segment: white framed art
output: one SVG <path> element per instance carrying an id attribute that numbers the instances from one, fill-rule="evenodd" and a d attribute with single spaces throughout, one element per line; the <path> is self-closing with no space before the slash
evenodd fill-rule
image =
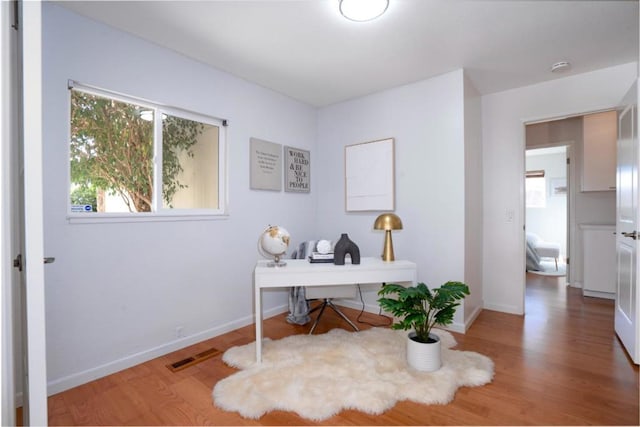
<path id="1" fill-rule="evenodd" d="M 395 211 L 395 172 L 394 137 L 380 140 L 349 145 L 345 147 L 345 205 L 346 211 Z"/>

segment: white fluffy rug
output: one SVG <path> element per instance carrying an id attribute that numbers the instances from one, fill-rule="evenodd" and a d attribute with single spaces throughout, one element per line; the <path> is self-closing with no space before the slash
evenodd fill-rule
<path id="1" fill-rule="evenodd" d="M 450 333 L 440 330 L 435 331 L 442 339 L 442 369 L 432 373 L 419 372 L 408 367 L 405 360 L 407 332 L 381 328 L 374 328 L 359 332 L 349 332 L 338 328 L 322 335 L 297 335 L 274 341 L 266 339 L 263 343 L 263 364 L 255 364 L 255 343 L 229 349 L 222 357 L 226 363 L 242 370 L 216 383 L 213 392 L 214 404 L 225 410 L 239 412 L 243 417 L 257 419 L 267 412 L 274 410 L 292 411 L 305 418 L 316 421 L 324 420 L 346 409 L 355 409 L 371 414 L 379 414 L 394 406 L 397 401 L 408 400 L 425 404 L 446 404 L 452 400 L 458 387 L 484 385 L 492 380 L 494 369 L 492 359 L 477 353 L 449 349 L 457 344 Z"/>
<path id="2" fill-rule="evenodd" d="M 541 271 L 527 271 L 530 273 L 538 275 L 547 276 L 554 276 L 559 277 L 566 276 L 566 266 L 565 262 L 559 261 L 557 271 L 555 265 L 555 261 L 552 260 L 550 261 L 545 260 L 540 262 L 542 269 Z"/>

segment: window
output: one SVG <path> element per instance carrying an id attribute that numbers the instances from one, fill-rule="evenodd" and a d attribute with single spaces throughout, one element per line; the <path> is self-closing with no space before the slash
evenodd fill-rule
<path id="1" fill-rule="evenodd" d="M 546 207 L 546 183 L 544 169 L 539 171 L 527 171 L 525 184 L 526 188 L 526 208 L 542 208 Z"/>
<path id="2" fill-rule="evenodd" d="M 83 216 L 146 216 L 205 215 L 225 214 L 224 160 L 225 156 L 224 121 L 91 88 L 73 84 L 70 88 L 71 107 L 70 112 L 70 170 L 69 209 L 72 217 Z"/>

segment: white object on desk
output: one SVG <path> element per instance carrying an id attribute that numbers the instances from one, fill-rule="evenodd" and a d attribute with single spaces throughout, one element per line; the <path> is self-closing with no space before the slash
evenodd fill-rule
<path id="1" fill-rule="evenodd" d="M 385 262 L 377 258 L 364 257 L 358 265 L 347 264 L 343 265 L 309 263 L 304 259 L 287 260 L 287 265 L 283 267 L 269 268 L 266 261 L 258 261 L 254 270 L 255 313 L 256 335 L 256 359 L 259 364 L 262 359 L 262 340 L 263 336 L 262 325 L 262 288 L 278 288 L 294 286 L 308 286 L 346 285 L 373 283 L 398 283 L 409 282 L 414 285 L 417 281 L 417 268 L 415 263 L 403 260 L 397 260 L 393 262 Z"/>
<path id="2" fill-rule="evenodd" d="M 330 241 L 326 240 L 319 240 L 317 244 L 317 252 L 321 254 L 327 254 L 331 252 L 332 246 Z"/>

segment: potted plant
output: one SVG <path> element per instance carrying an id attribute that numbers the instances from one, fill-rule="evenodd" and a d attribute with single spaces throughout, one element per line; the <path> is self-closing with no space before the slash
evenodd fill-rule
<path id="1" fill-rule="evenodd" d="M 446 326 L 452 323 L 456 308 L 469 292 L 468 286 L 461 282 L 449 281 L 438 288 L 430 289 L 423 283 L 410 287 L 406 287 L 396 284 L 386 284 L 380 289 L 378 303 L 383 310 L 392 314 L 399 319 L 392 324 L 391 328 L 399 330 L 413 330 L 409 335 L 407 341 L 407 360 L 410 366 L 421 371 L 435 371 L 441 367 L 441 349 L 439 337 L 431 332 L 432 328 L 436 325 Z M 396 299 L 385 297 L 389 295 L 396 295 Z"/>

